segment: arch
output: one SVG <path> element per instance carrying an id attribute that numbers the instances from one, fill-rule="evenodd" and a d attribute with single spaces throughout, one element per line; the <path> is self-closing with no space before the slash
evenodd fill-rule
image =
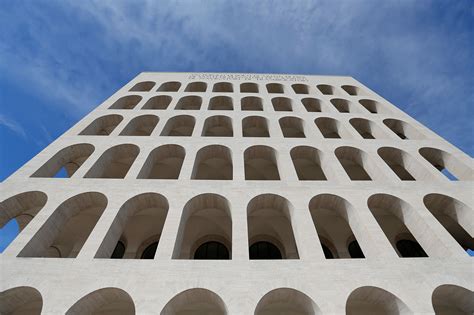
<path id="1" fill-rule="evenodd" d="M 470 290 L 460 286 L 449 284 L 445 284 L 437 287 L 433 292 L 432 297 L 432 301 L 433 307 L 435 314 L 440 315 L 469 315 L 474 314 L 474 292 Z"/>
<path id="2" fill-rule="evenodd" d="M 367 111 L 373 114 L 382 113 L 389 113 L 389 110 L 385 107 L 379 102 L 371 99 L 362 99 L 358 101 Z"/>
<path id="3" fill-rule="evenodd" d="M 232 180 L 233 176 L 233 167 L 231 151 L 227 147 L 220 145 L 210 145 L 200 149 L 196 155 L 194 166 L 191 178 L 194 179 L 221 180 Z"/>
<path id="4" fill-rule="evenodd" d="M 268 122 L 268 121 L 265 117 L 257 116 L 247 116 L 249 117 L 245 117 L 242 121 L 242 127 L 243 137 L 269 137 Z"/>
<path id="5" fill-rule="evenodd" d="M 124 178 L 138 155 L 139 151 L 138 146 L 131 144 L 121 144 L 108 149 L 100 157 L 86 174 L 84 178 Z"/>
<path id="6" fill-rule="evenodd" d="M 135 315 L 135 306 L 132 298 L 128 293 L 121 289 L 113 287 L 108 287 L 96 290 L 86 295 L 80 299 L 73 305 L 69 309 L 66 313 L 66 315 L 79 315 L 83 314 L 98 315 L 111 315 L 116 314 L 131 315 Z"/>
<path id="7" fill-rule="evenodd" d="M 201 109 L 202 101 L 202 97 L 193 95 L 189 96 L 187 96 L 180 98 L 176 105 L 175 109 L 184 110 L 199 110 Z"/>
<path id="8" fill-rule="evenodd" d="M 251 260 L 258 259 L 258 260 L 265 259 L 282 259 L 282 255 L 280 249 L 269 241 L 258 241 L 254 243 L 249 247 L 249 257 Z"/>
<path id="9" fill-rule="evenodd" d="M 276 154 L 274 149 L 270 147 L 261 145 L 259 145 L 250 147 L 245 150 L 244 154 L 245 180 L 280 180 L 280 176 L 278 170 Z"/>
<path id="10" fill-rule="evenodd" d="M 134 108 L 142 99 L 142 97 L 138 95 L 129 95 L 120 98 L 112 104 L 109 108 L 110 109 L 121 109 L 130 110 Z"/>
<path id="11" fill-rule="evenodd" d="M 316 98 L 312 98 L 308 97 L 309 98 L 303 98 L 301 101 L 307 112 L 321 112 L 322 110 L 322 101 Z"/>
<path id="12" fill-rule="evenodd" d="M 175 259 L 193 259 L 198 248 L 203 244 L 210 241 L 218 242 L 224 245 L 230 254 L 230 259 L 232 251 L 232 221 L 230 205 L 227 199 L 218 194 L 206 193 L 195 196 L 187 202 L 183 209 L 175 245 L 172 258 Z"/>
<path id="13" fill-rule="evenodd" d="M 36 289 L 32 287 L 23 286 L 8 289 L 0 293 L 0 314 L 19 315 L 23 314 L 34 315 L 40 315 L 42 310 L 43 304 L 43 300 L 40 292 Z"/>
<path id="14" fill-rule="evenodd" d="M 323 246 L 326 245 L 327 249 L 324 250 L 326 258 L 365 258 L 363 253 L 358 244 L 357 239 L 353 231 L 353 227 L 357 230 L 361 228 L 356 216 L 356 212 L 351 204 L 343 198 L 332 194 L 320 194 L 311 199 L 309 205 L 309 210 L 316 230 Z M 349 250 L 349 244 L 352 244 L 360 250 L 362 255 L 358 257 L 354 257 Z M 331 255 L 332 257 L 328 257 L 327 252 L 332 247 Z"/>
<path id="15" fill-rule="evenodd" d="M 231 97 L 227 96 L 215 96 L 210 99 L 208 110 L 233 110 L 233 101 Z"/>
<path id="16" fill-rule="evenodd" d="M 295 93 L 298 94 L 309 94 L 309 86 L 305 84 L 293 84 L 292 87 Z"/>
<path id="17" fill-rule="evenodd" d="M 159 120 L 158 116 L 152 115 L 142 115 L 132 119 L 123 130 L 119 135 L 126 136 L 147 136 L 151 135 Z"/>
<path id="18" fill-rule="evenodd" d="M 318 90 L 324 95 L 334 95 L 335 93 L 335 88 L 333 86 L 324 84 L 319 84 L 321 85 L 317 85 Z"/>
<path id="19" fill-rule="evenodd" d="M 347 138 L 351 138 L 349 133 L 338 120 L 332 118 L 326 117 L 321 117 L 317 118 L 314 121 L 324 138 L 334 139 Z"/>
<path id="20" fill-rule="evenodd" d="M 291 99 L 286 97 L 276 97 L 271 99 L 272 103 L 272 104 L 275 111 L 292 111 L 292 105 L 293 103 Z"/>
<path id="21" fill-rule="evenodd" d="M 180 115 L 169 118 L 164 127 L 161 133 L 161 136 L 192 136 L 195 124 L 195 117 L 188 115 Z"/>
<path id="22" fill-rule="evenodd" d="M 350 123 L 359 134 L 365 139 L 378 139 L 387 138 L 387 136 L 373 121 L 361 118 L 353 118 L 349 120 Z"/>
<path id="23" fill-rule="evenodd" d="M 379 178 L 379 173 L 373 164 L 367 153 L 366 153 L 359 149 L 352 147 L 344 146 L 346 147 L 340 147 L 335 150 L 335 154 L 346 173 L 351 180 L 371 180 Z"/>
<path id="24" fill-rule="evenodd" d="M 159 110 L 163 110 L 167 109 L 170 104 L 172 100 L 172 97 L 167 95 L 159 95 L 157 96 L 151 97 L 144 105 L 141 109 Z"/>
<path id="25" fill-rule="evenodd" d="M 161 194 L 149 192 L 137 195 L 129 199 L 121 206 L 97 252 L 94 258 L 112 258 L 112 255 L 120 241 L 125 247 L 123 258 L 130 259 L 136 259 L 141 258 L 146 250 L 147 246 L 159 241 L 169 208 L 168 200 Z M 156 245 L 154 249 L 156 252 Z"/>
<path id="26" fill-rule="evenodd" d="M 241 100 L 241 110 L 246 111 L 263 111 L 262 99 L 260 97 L 250 96 L 246 96 L 248 97 L 243 97 Z"/>
<path id="27" fill-rule="evenodd" d="M 82 247 L 92 231 L 107 205 L 107 199 L 103 194 L 96 192 L 85 192 L 72 197 L 61 203 L 38 231 L 22 250 L 18 256 L 21 257 L 45 257 L 76 258 Z"/>
<path id="28" fill-rule="evenodd" d="M 263 194 L 257 196 L 250 200 L 247 207 L 247 217 L 248 233 L 249 249 L 255 243 L 263 241 L 269 242 L 279 248 L 283 259 L 299 259 L 298 251 L 293 232 L 291 213 L 295 210 L 288 200 L 278 195 L 272 194 Z"/>
<path id="29" fill-rule="evenodd" d="M 150 91 L 156 84 L 155 82 L 151 81 L 142 81 L 144 82 L 140 82 L 134 85 L 129 91 L 133 91 L 146 92 Z"/>
<path id="30" fill-rule="evenodd" d="M 451 154 L 439 149 L 427 147 L 424 147 L 419 150 L 420 155 L 425 159 L 436 169 L 445 175 L 448 179 L 453 180 L 471 180 L 474 178 L 472 169 L 460 161 Z"/>
<path id="31" fill-rule="evenodd" d="M 177 315 L 184 314 L 207 315 L 227 315 L 227 309 L 222 299 L 215 293 L 209 290 L 201 288 L 192 288 L 184 291 L 174 296 L 165 306 L 159 315 Z"/>
<path id="32" fill-rule="evenodd" d="M 181 83 L 176 81 L 170 81 L 164 83 L 159 87 L 158 91 L 163 92 L 176 92 L 180 89 L 181 85 Z"/>
<path id="33" fill-rule="evenodd" d="M 200 245 L 197 249 L 194 254 L 194 260 L 225 260 L 229 259 L 230 255 L 228 250 L 226 246 L 220 242 L 214 241 L 209 241 Z"/>
<path id="34" fill-rule="evenodd" d="M 299 146 L 293 148 L 290 152 L 291 157 L 299 180 L 328 180 L 322 168 L 322 152 L 315 148 L 307 146 Z"/>
<path id="35" fill-rule="evenodd" d="M 178 179 L 185 156 L 185 149 L 181 146 L 173 144 L 169 144 L 167 145 L 163 145 L 152 150 L 139 173 L 137 178 L 142 179 Z"/>
<path id="36" fill-rule="evenodd" d="M 279 123 L 284 137 L 289 138 L 304 138 L 306 137 L 304 131 L 304 122 L 301 118 L 295 117 L 283 117 L 279 119 Z"/>
<path id="37" fill-rule="evenodd" d="M 474 214 L 471 208 L 462 202 L 456 199 L 446 195 L 434 193 L 424 196 L 423 201 L 425 206 L 439 222 L 450 234 L 464 250 L 474 250 Z"/>
<path id="38" fill-rule="evenodd" d="M 227 116 L 217 115 L 218 116 L 213 116 L 206 118 L 205 122 L 203 127 L 202 136 L 223 137 L 233 137 L 233 131 L 232 122 L 231 118 Z"/>
<path id="39" fill-rule="evenodd" d="M 258 93 L 259 91 L 259 89 L 258 84 L 250 82 L 245 82 L 240 84 L 240 92 L 243 93 Z"/>
<path id="40" fill-rule="evenodd" d="M 219 83 L 215 83 L 213 87 L 213 92 L 233 92 L 233 87 L 232 83 L 228 82 L 217 82 Z"/>
<path id="41" fill-rule="evenodd" d="M 31 177 L 71 177 L 82 165 L 90 156 L 94 152 L 95 148 L 92 144 L 84 143 L 72 145 L 62 149 L 58 152 L 37 170 Z"/>
<path id="42" fill-rule="evenodd" d="M 266 86 L 268 93 L 276 94 L 277 93 L 279 94 L 284 93 L 284 86 L 282 84 L 276 83 L 268 83 L 270 84 L 266 84 Z"/>
<path id="43" fill-rule="evenodd" d="M 347 300 L 346 305 L 346 314 L 349 315 L 382 314 L 393 315 L 403 315 L 414 314 L 403 301 L 393 294 L 381 288 L 372 286 L 363 286 L 352 291 Z"/>
<path id="44" fill-rule="evenodd" d="M 110 135 L 112 132 L 123 119 L 121 115 L 112 114 L 114 115 L 107 115 L 97 118 L 82 131 L 79 135 Z"/>
<path id="45" fill-rule="evenodd" d="M 377 153 L 392 170 L 396 174 L 400 180 L 423 180 L 430 179 L 431 177 L 424 167 L 410 155 L 406 152 L 400 149 L 391 147 L 382 147 L 377 150 Z"/>
<path id="46" fill-rule="evenodd" d="M 351 85 L 342 85 L 341 88 L 348 94 L 352 96 L 359 96 L 363 94 L 364 94 L 362 89 L 359 87 Z"/>
<path id="47" fill-rule="evenodd" d="M 46 203 L 48 198 L 46 194 L 40 191 L 29 191 L 27 192 L 20 193 L 4 200 L 0 204 L 0 229 L 2 228 L 11 221 L 14 220 L 18 226 L 19 232 L 23 230 L 37 214 L 42 209 Z M 10 239 L 10 242 L 7 241 L 7 234 L 3 240 L 8 242 L 5 247 L 14 240 L 16 236 Z"/>
<path id="48" fill-rule="evenodd" d="M 265 294 L 260 300 L 257 305 L 254 314 L 258 315 L 287 314 L 304 315 L 320 315 L 322 312 L 312 299 L 305 294 L 297 290 L 290 288 L 277 288 L 279 289 L 274 289 Z"/>
<path id="49" fill-rule="evenodd" d="M 347 101 L 349 100 L 339 98 L 335 98 L 330 100 L 331 104 L 341 113 L 350 113 L 354 112 L 351 102 Z"/>
<path id="50" fill-rule="evenodd" d="M 206 82 L 202 82 L 198 81 L 196 82 L 192 82 L 188 83 L 187 87 L 185 88 L 185 92 L 206 92 L 207 88 L 207 84 Z"/>
<path id="51" fill-rule="evenodd" d="M 428 226 L 424 224 L 409 204 L 397 197 L 387 194 L 375 194 L 368 198 L 368 206 L 371 212 L 394 249 L 400 257 L 428 257 L 422 246 L 418 244 L 418 239 L 422 240 L 424 244 L 428 244 L 427 247 L 431 250 L 435 247 L 440 247 L 438 242 L 433 241 L 433 235 L 429 236 L 430 240 L 426 236 L 431 234 Z M 412 249 L 415 250 L 412 254 L 407 255 Z M 401 241 L 410 241 L 411 243 L 406 242 L 398 243 Z"/>
<path id="52" fill-rule="evenodd" d="M 423 139 L 423 137 L 420 132 L 415 129 L 414 127 L 403 121 L 395 119 L 387 119 L 383 120 L 383 122 L 388 128 L 400 138 L 405 140 L 406 139 L 410 140 L 413 139 Z"/>

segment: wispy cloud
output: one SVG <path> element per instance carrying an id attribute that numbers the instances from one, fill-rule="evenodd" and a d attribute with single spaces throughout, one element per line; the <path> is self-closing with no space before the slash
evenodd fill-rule
<path id="1" fill-rule="evenodd" d="M 6 127 L 8 129 L 24 139 L 26 139 L 27 135 L 24 128 L 16 121 L 12 119 L 8 118 L 4 115 L 0 113 L 0 126 Z"/>

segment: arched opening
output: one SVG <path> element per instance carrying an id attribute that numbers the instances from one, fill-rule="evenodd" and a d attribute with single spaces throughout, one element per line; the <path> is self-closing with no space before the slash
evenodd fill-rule
<path id="1" fill-rule="evenodd" d="M 338 120 L 332 118 L 326 117 L 321 117 L 317 118 L 314 121 L 324 138 L 335 139 L 346 138 L 350 138 L 350 134 L 347 131 Z"/>
<path id="2" fill-rule="evenodd" d="M 195 162 L 191 179 L 220 180 L 232 180 L 233 176 L 233 171 L 232 156 L 230 151 L 227 147 L 219 145 L 211 145 L 200 149 L 196 155 Z"/>
<path id="3" fill-rule="evenodd" d="M 263 111 L 262 99 L 260 97 L 248 96 L 247 97 L 243 97 L 241 100 L 241 110 L 246 111 Z"/>
<path id="4" fill-rule="evenodd" d="M 400 257 L 429 257 L 426 253 L 412 233 L 416 233 L 418 238 L 422 238 L 426 239 L 426 235 L 429 234 L 429 228 L 421 225 L 418 221 L 422 221 L 416 215 L 411 207 L 404 201 L 394 196 L 386 194 L 374 194 L 368 200 L 368 207 L 394 249 Z M 438 244 L 432 245 L 437 246 Z"/>
<path id="5" fill-rule="evenodd" d="M 425 206 L 439 222 L 445 228 L 464 250 L 469 250 L 474 251 L 474 213 L 467 205 L 456 199 L 445 195 L 432 193 L 425 196 L 423 200 Z"/>
<path id="6" fill-rule="evenodd" d="M 371 113 L 375 114 L 378 113 L 387 112 L 388 114 L 388 111 L 377 101 L 369 99 L 363 99 L 359 100 L 359 102 L 365 109 Z"/>
<path id="7" fill-rule="evenodd" d="M 386 134 L 372 121 L 366 119 L 360 118 L 354 118 L 349 120 L 349 122 L 364 139 L 379 139 L 386 138 Z"/>
<path id="8" fill-rule="evenodd" d="M 304 124 L 303 120 L 297 117 L 284 117 L 279 119 L 279 123 L 284 137 L 289 138 L 305 138 L 304 128 Z"/>
<path id="9" fill-rule="evenodd" d="M 182 83 L 174 81 L 169 81 L 171 82 L 166 82 L 161 85 L 158 90 L 158 91 L 163 92 L 177 92 L 180 88 Z"/>
<path id="10" fill-rule="evenodd" d="M 135 315 L 135 306 L 133 301 L 129 294 L 123 290 L 118 288 L 109 287 L 107 288 L 103 288 L 92 292 L 86 295 L 79 300 L 72 306 L 69 309 L 66 313 L 66 315 L 79 315 L 83 314 L 98 315 L 110 315 L 114 314 L 129 315 Z"/>
<path id="11" fill-rule="evenodd" d="M 245 180 L 280 180 L 280 177 L 277 165 L 277 162 L 275 150 L 273 148 L 266 146 L 259 145 L 250 147 L 245 150 L 244 154 Z"/>
<path id="12" fill-rule="evenodd" d="M 193 116 L 185 115 L 175 116 L 170 118 L 167 122 L 161 133 L 161 136 L 192 136 L 195 124 L 195 119 Z"/>
<path id="13" fill-rule="evenodd" d="M 172 101 L 172 97 L 167 95 L 158 95 L 160 96 L 155 96 L 150 98 L 145 104 L 142 108 L 143 109 L 158 110 L 166 110 L 171 102 Z"/>
<path id="14" fill-rule="evenodd" d="M 155 85 L 156 83 L 152 81 L 142 81 L 144 82 L 140 82 L 134 85 L 129 91 L 146 92 L 150 91 Z"/>
<path id="15" fill-rule="evenodd" d="M 290 98 L 284 97 L 276 97 L 271 100 L 275 111 L 292 111 L 292 101 Z"/>
<path id="16" fill-rule="evenodd" d="M 110 135 L 112 132 L 123 119 L 122 115 L 106 115 L 96 119 L 87 127 L 79 135 Z"/>
<path id="17" fill-rule="evenodd" d="M 28 192 L 24 192 L 11 197 L 5 200 L 0 203 L 0 237 L 5 248 L 13 241 L 16 237 L 29 223 L 44 206 L 48 199 L 45 193 L 38 191 L 30 191 Z"/>
<path id="18" fill-rule="evenodd" d="M 186 314 L 213 315 L 227 315 L 227 309 L 221 298 L 213 292 L 202 288 L 194 288 L 182 292 L 173 297 L 165 306 L 159 315 L 182 315 Z"/>
<path id="19" fill-rule="evenodd" d="M 292 87 L 295 93 L 298 94 L 309 94 L 309 86 L 305 84 L 293 84 Z"/>
<path id="20" fill-rule="evenodd" d="M 202 98 L 199 96 L 190 95 L 192 96 L 187 96 L 180 98 L 176 105 L 175 109 L 184 110 L 200 110 L 201 108 L 202 102 Z"/>
<path id="21" fill-rule="evenodd" d="M 358 96 L 363 94 L 363 92 L 361 88 L 355 86 L 349 85 L 344 85 L 340 87 L 348 94 L 352 96 Z"/>
<path id="22" fill-rule="evenodd" d="M 383 147 L 377 150 L 379 155 L 384 161 L 401 180 L 405 180 L 412 181 L 418 179 L 422 180 L 431 178 L 430 176 L 421 164 L 417 162 L 414 158 L 404 151 L 396 148 L 388 147 Z"/>
<path id="23" fill-rule="evenodd" d="M 247 215 L 249 250 L 249 255 L 250 259 L 299 259 L 297 247 L 293 232 L 292 223 L 291 212 L 295 210 L 288 200 L 278 195 L 272 194 L 263 194 L 253 198 L 248 204 L 247 209 Z M 274 247 L 276 247 L 280 253 L 279 258 Z"/>
<path id="24" fill-rule="evenodd" d="M 194 254 L 194 260 L 226 260 L 230 258 L 229 252 L 226 246 L 220 242 L 214 241 L 208 241 L 198 247 Z"/>
<path id="25" fill-rule="evenodd" d="M 349 101 L 345 99 L 336 98 L 330 100 L 331 104 L 341 113 L 348 113 L 353 112 L 352 106 L 350 102 Z"/>
<path id="26" fill-rule="evenodd" d="M 82 144 L 75 144 L 62 149 L 57 153 L 35 172 L 30 177 L 71 177 L 89 157 L 95 150 L 94 145 L 84 143 Z"/>
<path id="27" fill-rule="evenodd" d="M 123 144 L 112 147 L 106 150 L 87 173 L 86 172 L 85 178 L 124 178 L 138 155 L 139 151 L 138 146 L 131 144 Z"/>
<path id="28" fill-rule="evenodd" d="M 358 227 L 359 225 L 355 214 L 356 212 L 350 203 L 338 196 L 331 194 L 322 194 L 312 198 L 309 204 L 310 213 L 315 227 L 322 244 L 324 253 L 327 258 L 365 258 L 352 229 L 352 225 Z"/>
<path id="29" fill-rule="evenodd" d="M 327 180 L 326 176 L 321 166 L 322 164 L 322 152 L 315 148 L 307 146 L 300 146 L 293 148 L 290 152 L 291 157 L 299 180 Z"/>
<path id="30" fill-rule="evenodd" d="M 231 118 L 224 116 L 211 116 L 206 119 L 204 123 L 203 131 L 202 132 L 202 136 L 221 137 L 233 137 L 233 130 Z"/>
<path id="31" fill-rule="evenodd" d="M 240 92 L 243 93 L 258 93 L 259 91 L 258 84 L 249 82 L 245 82 L 240 84 Z"/>
<path id="32" fill-rule="evenodd" d="M 393 294 L 381 288 L 370 286 L 363 286 L 365 287 L 360 287 L 354 290 L 349 296 L 346 303 L 346 314 L 349 315 L 383 314 L 392 315 L 404 315 L 413 314 L 406 304 Z"/>
<path id="33" fill-rule="evenodd" d="M 152 115 L 143 115 L 134 118 L 130 121 L 120 134 L 120 135 L 125 136 L 147 136 L 151 135 L 159 120 L 158 116 Z"/>
<path id="34" fill-rule="evenodd" d="M 144 179 L 178 179 L 185 156 L 185 151 L 182 146 L 171 144 L 163 145 L 151 151 L 140 172 L 137 178 Z"/>
<path id="35" fill-rule="evenodd" d="M 261 298 L 256 307 L 254 315 L 292 314 L 299 315 L 318 315 L 322 314 L 319 308 L 310 297 L 300 291 L 290 288 L 279 288 L 270 291 Z"/>
<path id="36" fill-rule="evenodd" d="M 142 99 L 142 97 L 138 95 L 128 95 L 130 96 L 126 96 L 122 97 L 113 103 L 109 108 L 110 109 L 123 109 L 130 110 L 134 108 Z"/>
<path id="37" fill-rule="evenodd" d="M 437 287 L 433 292 L 432 297 L 432 301 L 433 307 L 435 314 L 440 315 L 470 315 L 474 314 L 474 292 L 461 286 L 446 284 Z"/>
<path id="38" fill-rule="evenodd" d="M 169 207 L 167 199 L 162 195 L 155 193 L 144 193 L 131 198 L 124 203 L 119 210 L 95 256 L 97 258 L 153 259 L 163 227 L 165 222 Z M 118 253 L 122 253 L 121 257 Z"/>
<path id="39" fill-rule="evenodd" d="M 242 121 L 242 127 L 243 137 L 270 137 L 269 133 L 267 119 L 263 117 L 259 116 L 248 116 L 250 117 L 245 117 Z"/>
<path id="40" fill-rule="evenodd" d="M 173 254 L 173 259 L 231 259 L 232 245 L 232 222 L 230 209 L 230 205 L 226 198 L 216 194 L 207 193 L 196 196 L 187 202 L 183 210 Z M 215 250 L 215 252 L 202 252 L 204 243 L 208 250 Z M 229 255 L 224 255 L 225 249 Z M 204 253 L 208 256 L 199 256 Z M 218 247 L 215 243 L 221 244 Z M 208 242 L 214 242 L 213 245 Z"/>
<path id="41" fill-rule="evenodd" d="M 364 152 L 356 148 L 350 147 L 340 147 L 335 150 L 335 154 L 346 173 L 351 180 L 373 180 L 377 173 L 372 161 L 370 161 L 368 155 Z"/>
<path id="42" fill-rule="evenodd" d="M 324 84 L 319 84 L 321 85 L 317 85 L 317 87 L 322 94 L 325 95 L 334 95 L 335 93 L 335 88 L 333 86 Z"/>
<path id="43" fill-rule="evenodd" d="M 215 83 L 213 87 L 213 92 L 233 92 L 233 87 L 232 83 L 226 82 L 217 82 L 219 83 Z"/>
<path id="44" fill-rule="evenodd" d="M 31 287 L 22 286 L 8 289 L 0 293 L 0 314 L 11 315 L 19 315 L 23 314 L 34 315 L 40 315 L 42 310 L 43 304 L 42 296 L 39 291 Z"/>
<path id="45" fill-rule="evenodd" d="M 271 94 L 278 93 L 284 93 L 284 86 L 282 84 L 276 83 L 268 83 L 270 84 L 266 84 L 266 86 L 268 93 L 273 93 Z"/>
<path id="46" fill-rule="evenodd" d="M 185 92 L 206 92 L 207 88 L 207 83 L 203 82 L 190 82 L 185 89 Z"/>
<path id="47" fill-rule="evenodd" d="M 210 99 L 208 110 L 233 110 L 233 101 L 231 97 L 225 96 L 215 96 Z"/>
<path id="48" fill-rule="evenodd" d="M 471 180 L 474 178 L 472 169 L 461 162 L 451 154 L 448 153 L 439 149 L 424 147 L 419 150 L 420 155 L 428 161 L 433 167 L 439 171 L 449 179 L 452 180 Z"/>
<path id="49" fill-rule="evenodd" d="M 386 119 L 382 121 L 388 128 L 400 138 L 405 140 L 406 139 L 422 139 L 423 137 L 420 132 L 417 131 L 417 130 L 407 123 L 400 120 L 394 119 Z"/>
<path id="50" fill-rule="evenodd" d="M 34 236 L 23 249 L 18 256 L 21 257 L 40 257 L 75 258 L 78 254 L 101 216 L 107 204 L 107 199 L 103 194 L 95 192 L 86 192 L 70 198 L 63 202 L 53 213 Z"/>
<path id="51" fill-rule="evenodd" d="M 321 107 L 322 103 L 321 100 L 314 98 L 305 98 L 301 100 L 301 101 L 305 108 L 307 112 L 320 112 L 322 111 Z"/>

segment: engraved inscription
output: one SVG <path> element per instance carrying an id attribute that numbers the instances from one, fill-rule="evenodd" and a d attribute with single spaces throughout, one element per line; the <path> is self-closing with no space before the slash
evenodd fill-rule
<path id="1" fill-rule="evenodd" d="M 301 75 L 292 75 L 270 74 L 228 74 L 200 73 L 194 73 L 189 75 L 188 80 L 231 80 L 254 81 L 279 81 L 302 82 L 307 82 L 308 80 L 305 76 Z"/>

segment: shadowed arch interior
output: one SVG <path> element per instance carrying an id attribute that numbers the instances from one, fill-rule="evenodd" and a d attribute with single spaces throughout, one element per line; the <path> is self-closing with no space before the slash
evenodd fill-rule
<path id="1" fill-rule="evenodd" d="M 299 180 L 328 180 L 322 168 L 322 152 L 315 148 L 307 146 L 300 146 L 293 148 L 290 152 L 291 157 Z"/>
<path id="2" fill-rule="evenodd" d="M 354 290 L 349 296 L 346 303 L 346 314 L 349 315 L 383 314 L 390 315 L 408 315 L 413 313 L 403 301 L 393 294 L 381 288 L 370 286 L 363 286 L 365 287 L 360 287 Z"/>
<path id="3" fill-rule="evenodd" d="M 120 134 L 122 136 L 147 136 L 151 135 L 159 120 L 158 116 L 152 115 L 143 115 L 134 118 L 130 121 Z"/>
<path id="4" fill-rule="evenodd" d="M 170 118 L 166 123 L 161 133 L 161 136 L 192 136 L 195 124 L 195 119 L 193 116 L 185 115 L 175 116 Z"/>
<path id="5" fill-rule="evenodd" d="M 40 315 L 42 310 L 43 305 L 43 301 L 42 297 L 40 293 L 37 289 L 31 287 L 23 286 L 13 288 L 0 292 L 0 314 L 11 315 Z"/>
<path id="6" fill-rule="evenodd" d="M 135 315 L 135 305 L 130 295 L 122 289 L 111 287 L 96 290 L 86 295 L 80 299 L 73 305 L 69 309 L 66 313 L 66 315 L 80 315 L 84 314 L 97 315 L 111 315 L 115 314 L 128 315 Z"/>
<path id="7" fill-rule="evenodd" d="M 253 146 L 245 150 L 244 155 L 245 179 L 248 180 L 280 180 L 280 177 L 277 164 L 276 154 L 274 149 L 270 147 L 266 146 L 259 145 L 257 146 Z"/>
<path id="8" fill-rule="evenodd" d="M 96 119 L 87 127 L 79 135 L 102 135 L 100 136 L 110 135 L 117 126 L 124 118 L 120 115 L 113 114 L 111 115 L 107 115 L 100 117 Z"/>
<path id="9" fill-rule="evenodd" d="M 227 309 L 222 299 L 215 293 L 209 290 L 201 288 L 193 288 L 182 292 L 174 296 L 165 306 L 159 315 L 182 315 L 186 314 L 205 315 L 227 315 Z"/>
<path id="10" fill-rule="evenodd" d="M 297 290 L 290 288 L 279 288 L 270 291 L 261 298 L 256 307 L 254 314 L 257 315 L 290 314 L 297 315 L 319 315 L 323 313 L 311 298 L 305 294 Z"/>
<path id="11" fill-rule="evenodd" d="M 474 314 L 474 292 L 466 288 L 456 285 L 449 284 L 445 284 L 437 287 L 433 292 L 432 297 L 432 302 L 434 311 L 436 315 L 470 315 Z"/>
<path id="12" fill-rule="evenodd" d="M 151 151 L 139 173 L 137 178 L 158 179 L 178 179 L 185 156 L 185 151 L 183 147 L 175 144 L 166 144 L 168 145 L 163 145 Z"/>
<path id="13" fill-rule="evenodd" d="M 138 155 L 139 151 L 138 146 L 131 144 L 121 144 L 108 149 L 100 157 L 86 174 L 84 178 L 124 178 Z"/>
<path id="14" fill-rule="evenodd" d="M 195 163 L 192 174 L 192 179 L 224 180 L 232 180 L 233 176 L 233 169 L 232 156 L 230 151 L 227 147 L 219 145 L 211 145 L 200 149 L 196 155 Z"/>

